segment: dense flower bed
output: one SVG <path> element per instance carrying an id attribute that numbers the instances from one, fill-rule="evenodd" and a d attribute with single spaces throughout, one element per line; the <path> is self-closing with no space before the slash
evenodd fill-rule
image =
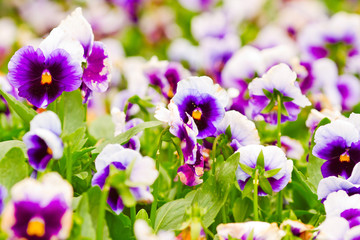
<path id="1" fill-rule="evenodd" d="M 0 239 L 52 240 L 57 239 L 159 239 L 163 240 L 240 239 L 360 239 L 360 14 L 360 5 L 357 1 L 273 0 L 102 0 L 80 1 L 17 0 L 0 2 L 0 204 L 1 222 Z"/>

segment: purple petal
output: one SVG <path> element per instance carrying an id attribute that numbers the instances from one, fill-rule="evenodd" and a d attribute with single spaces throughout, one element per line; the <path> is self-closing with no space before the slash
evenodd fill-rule
<path id="1" fill-rule="evenodd" d="M 52 157 L 52 153 L 48 151 L 48 146 L 44 140 L 38 136 L 34 134 L 34 135 L 30 133 L 24 136 L 24 141 L 28 148 L 27 155 L 28 153 L 29 163 L 32 167 L 38 171 L 44 171 Z"/>
<path id="2" fill-rule="evenodd" d="M 107 202 L 111 208 L 116 214 L 120 214 L 123 210 L 124 206 L 123 202 L 120 196 L 115 188 L 111 187 L 109 191 L 109 195 L 108 196 Z"/>
<path id="3" fill-rule="evenodd" d="M 43 107 L 54 101 L 64 91 L 72 91 L 80 87 L 82 71 L 81 66 L 77 63 L 73 62 L 69 54 L 64 49 L 57 49 L 52 52 L 46 60 L 40 48 L 36 51 L 30 46 L 24 47 L 17 51 L 8 64 L 9 72 L 8 76 L 11 84 L 18 88 L 20 96 L 25 98 L 36 107 Z M 44 71 L 49 72 L 51 79 L 51 83 L 42 83 L 42 76 Z"/>
<path id="4" fill-rule="evenodd" d="M 110 79 L 110 72 L 109 59 L 103 43 L 95 41 L 90 55 L 87 59 L 87 68 L 84 69 L 83 80 L 86 85 L 90 90 L 98 92 L 105 92 L 108 87 Z"/>
<path id="5" fill-rule="evenodd" d="M 62 228 L 62 224 L 61 220 L 68 208 L 67 203 L 59 198 L 53 200 L 46 206 L 41 206 L 39 203 L 30 201 L 20 201 L 14 203 L 14 208 L 15 222 L 12 228 L 14 235 L 19 238 L 34 239 L 50 239 L 58 234 Z M 36 238 L 33 235 L 29 236 L 27 232 L 27 228 L 30 221 L 35 217 L 40 219 L 44 221 L 45 232 L 43 238 Z"/>
<path id="6" fill-rule="evenodd" d="M 187 114 L 192 116 L 193 111 L 197 108 L 201 109 L 202 114 L 200 120 L 194 119 L 195 124 L 196 124 L 199 131 L 198 138 L 202 139 L 210 136 L 215 133 L 216 129 L 215 125 L 219 123 L 224 116 L 225 110 L 217 99 L 209 94 L 205 93 L 201 93 L 195 89 L 188 89 L 181 92 L 177 92 L 173 99 L 174 102 L 178 107 L 180 115 L 184 122 L 188 122 Z"/>

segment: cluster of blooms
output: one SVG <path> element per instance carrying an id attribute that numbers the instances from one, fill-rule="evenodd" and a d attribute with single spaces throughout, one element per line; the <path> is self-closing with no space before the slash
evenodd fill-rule
<path id="1" fill-rule="evenodd" d="M 9 59 L 7 76 L 0 74 L 0 127 L 5 126 L 14 136 L 0 135 L 0 141 L 11 140 L 0 146 L 0 171 L 9 159 L 7 144 L 25 151 L 26 166 L 33 169 L 29 177 L 17 182 L 8 181 L 0 175 L 0 196 L 1 227 L 10 239 L 64 239 L 83 234 L 82 223 L 96 226 L 97 239 L 107 233 L 115 240 L 118 235 L 109 222 L 123 223 L 122 229 L 130 229 L 137 239 L 204 239 L 216 232 L 218 239 L 279 239 L 296 236 L 302 239 L 358 239 L 360 235 L 360 118 L 359 110 L 360 102 L 360 14 L 339 12 L 329 16 L 321 0 L 277 1 L 270 11 L 265 0 L 180 0 L 169 3 L 157 0 L 93 0 L 67 15 L 61 10 L 71 5 L 44 0 L 20 0 L 5 5 L 14 9 L 33 31 L 44 38 L 35 39 L 20 35 L 14 21 L 6 17 L 0 21 L 0 53 L 0 64 Z M 100 200 L 100 214 L 89 220 L 91 213 L 80 213 L 76 203 L 87 201 L 89 192 L 100 189 L 105 201 Z M 75 109 L 64 101 L 68 92 L 82 93 L 83 110 Z M 237 209 L 250 201 L 253 205 L 253 216 L 246 209 L 237 217 Z M 239 156 L 231 170 L 233 177 L 221 175 L 232 162 L 231 156 Z M 136 217 L 136 204 L 152 204 L 151 211 L 147 207 Z M 261 204 L 274 205 L 274 195 L 278 198 L 276 211 L 265 209 Z M 305 194 L 312 194 L 305 203 L 291 197 Z M 181 10 L 193 17 L 183 24 Z M 185 208 L 197 213 L 187 219 Z M 303 207 L 318 208 L 322 203 L 325 208 L 311 211 Z M 80 120 L 71 112 L 86 114 Z M 163 131 L 159 128 L 153 131 L 146 128 L 162 125 Z M 270 21 L 267 15 L 272 15 L 272 11 L 279 13 Z M 316 220 L 321 214 L 326 216 L 322 223 Z M 79 125 L 68 130 L 72 120 Z M 90 200 L 82 210 L 93 207 Z M 222 204 L 218 210 L 209 204 Z M 312 225 L 302 224 L 310 217 Z M 21 46 L 14 54 L 12 46 Z M 191 34 L 191 41 L 182 37 Z M 38 14 L 38 9 L 45 9 L 43 14 Z M 97 224 L 91 222 L 102 216 Z M 146 59 L 136 54 L 148 55 Z M 310 176 L 316 171 L 320 176 Z"/>

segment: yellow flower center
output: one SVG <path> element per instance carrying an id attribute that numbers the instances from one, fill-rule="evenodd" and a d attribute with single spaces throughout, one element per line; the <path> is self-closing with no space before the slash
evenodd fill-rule
<path id="1" fill-rule="evenodd" d="M 33 218 L 29 221 L 27 229 L 27 233 L 30 237 L 31 236 L 43 237 L 45 233 L 45 223 L 43 219 L 36 217 L 34 218 Z"/>
<path id="2" fill-rule="evenodd" d="M 175 95 L 174 94 L 171 88 L 170 88 L 167 94 L 169 98 L 171 98 Z"/>
<path id="3" fill-rule="evenodd" d="M 346 151 L 345 153 L 341 154 L 339 158 L 339 161 L 342 162 L 350 162 L 350 157 Z"/>
<path id="4" fill-rule="evenodd" d="M 192 118 L 196 120 L 200 120 L 202 115 L 202 111 L 198 108 L 194 109 L 196 110 L 193 110 L 192 114 Z"/>
<path id="5" fill-rule="evenodd" d="M 41 83 L 42 85 L 47 84 L 51 84 L 52 82 L 52 77 L 49 71 L 48 70 L 44 70 L 43 74 L 42 72 Z"/>
<path id="6" fill-rule="evenodd" d="M 48 147 L 47 149 L 47 153 L 51 155 L 53 154 L 53 153 L 52 149 Z"/>

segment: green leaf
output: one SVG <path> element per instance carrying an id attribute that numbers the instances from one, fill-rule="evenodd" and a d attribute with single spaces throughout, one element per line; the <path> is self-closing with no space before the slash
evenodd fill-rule
<path id="1" fill-rule="evenodd" d="M 247 183 L 246 183 L 242 192 L 242 197 L 244 198 L 248 196 L 253 190 L 254 188 L 253 179 L 254 178 L 250 177 Z"/>
<path id="2" fill-rule="evenodd" d="M 232 210 L 235 221 L 236 222 L 244 222 L 245 220 L 249 215 L 252 212 L 253 204 L 251 200 L 249 198 L 245 197 L 246 198 L 237 198 L 234 203 Z"/>
<path id="3" fill-rule="evenodd" d="M 231 126 L 230 125 L 226 128 L 225 135 L 229 138 L 227 139 L 231 139 L 232 135 L 231 130 Z"/>
<path id="4" fill-rule="evenodd" d="M 112 116 L 106 115 L 96 118 L 94 121 L 92 121 L 88 128 L 88 130 L 91 136 L 92 136 L 96 139 L 103 139 L 101 138 L 110 139 L 114 137 L 114 135 L 115 127 L 111 117 Z"/>
<path id="5" fill-rule="evenodd" d="M 290 102 L 294 100 L 293 98 L 286 96 L 282 96 L 282 102 Z"/>
<path id="6" fill-rule="evenodd" d="M 197 205 L 201 209 L 205 209 L 202 221 L 203 225 L 207 227 L 211 225 L 218 213 L 226 201 L 229 193 L 230 188 L 233 184 L 235 180 L 235 173 L 239 161 L 240 153 L 238 152 L 230 156 L 226 161 L 221 164 L 217 166 L 215 176 L 210 176 L 202 186 L 197 190 L 191 205 Z"/>
<path id="7" fill-rule="evenodd" d="M 81 219 L 82 220 L 80 225 L 81 227 L 80 235 L 83 237 L 90 239 L 95 239 L 95 232 L 94 225 L 89 212 L 90 208 L 89 207 L 89 201 L 88 196 L 87 194 L 83 194 L 81 199 L 77 210 L 76 210 Z"/>
<path id="8" fill-rule="evenodd" d="M 263 89 L 263 92 L 268 99 L 272 99 L 273 97 L 273 93 L 267 90 L 268 89 Z"/>
<path id="9" fill-rule="evenodd" d="M 107 211 L 105 216 L 111 239 L 116 240 L 135 240 L 135 238 L 133 232 L 132 224 L 130 218 L 122 213 L 118 215 L 115 215 Z"/>
<path id="10" fill-rule="evenodd" d="M 164 123 L 160 121 L 149 121 L 147 122 L 143 122 L 123 133 L 122 133 L 115 137 L 110 140 L 105 141 L 97 146 L 97 147 L 94 151 L 94 153 L 100 153 L 103 148 L 108 144 L 116 144 L 114 143 L 122 144 L 126 143 L 132 137 L 138 133 L 148 128 L 150 128 L 158 126 Z"/>
<path id="11" fill-rule="evenodd" d="M 136 216 L 136 220 L 141 219 L 146 221 L 147 222 L 149 226 L 151 226 L 151 222 L 148 215 L 147 211 L 145 209 L 141 209 L 140 212 L 139 210 Z"/>
<path id="12" fill-rule="evenodd" d="M 266 114 L 272 111 L 275 105 L 276 101 L 273 99 L 272 98 L 270 102 L 261 112 L 261 113 Z"/>
<path id="13" fill-rule="evenodd" d="M 18 116 L 23 119 L 26 124 L 28 125 L 35 115 L 37 114 L 36 111 L 30 108 L 23 103 L 19 101 L 16 100 L 12 95 L 8 94 L 5 92 L 0 88 L 0 95 L 2 95 L 4 97 L 8 104 L 11 110 L 17 113 Z"/>
<path id="14" fill-rule="evenodd" d="M 262 150 L 261 150 L 257 159 L 257 161 L 256 166 L 262 168 L 260 169 L 264 169 L 264 155 Z"/>
<path id="15" fill-rule="evenodd" d="M 241 169 L 246 173 L 251 176 L 253 175 L 255 169 L 252 168 L 242 163 L 239 163 Z"/>
<path id="16" fill-rule="evenodd" d="M 185 210 L 191 206 L 192 199 L 191 199 L 181 198 L 183 199 L 178 199 L 174 201 L 169 202 L 165 204 L 157 210 L 154 228 L 155 232 L 158 232 L 160 229 L 165 230 L 180 230 L 184 219 L 185 214 Z"/>
<path id="17" fill-rule="evenodd" d="M 8 151 L 5 155 L 0 161 L 0 184 L 7 188 L 8 191 L 10 191 L 11 187 L 16 183 L 27 177 L 28 177 L 28 166 L 25 160 L 24 154 L 22 149 L 15 147 Z"/>
<path id="18" fill-rule="evenodd" d="M 260 186 L 264 192 L 270 195 L 272 194 L 272 189 L 271 185 L 268 180 L 265 176 L 261 175 L 260 177 L 259 175 L 259 182 Z"/>
<path id="19" fill-rule="evenodd" d="M 308 160 L 307 170 L 309 178 L 309 182 L 317 189 L 317 187 L 319 183 L 322 178 L 321 167 L 325 161 L 325 160 L 316 157 L 312 154 L 313 148 L 315 145 L 314 138 L 315 134 L 319 127 L 320 127 L 329 123 L 331 121 L 327 118 L 323 118 L 319 123 L 316 129 L 313 134 L 311 142 L 311 144 L 309 152 L 309 162 Z"/>
<path id="20" fill-rule="evenodd" d="M 62 96 L 61 96 L 64 106 L 63 132 L 65 136 L 66 135 L 72 133 L 75 131 L 79 128 L 85 126 L 85 107 L 83 103 L 82 102 L 82 98 L 81 93 L 78 89 L 74 91 L 70 92 L 63 92 Z"/>
<path id="21" fill-rule="evenodd" d="M 267 178 L 269 178 L 274 176 L 282 169 L 280 168 L 275 168 L 277 169 L 273 169 L 266 171 L 265 170 L 264 176 Z"/>
<path id="22" fill-rule="evenodd" d="M 98 221 L 99 210 L 101 195 L 101 189 L 97 186 L 96 186 L 89 189 L 86 194 L 87 194 L 89 203 L 89 211 L 94 229 L 96 229 Z M 105 240 L 109 239 L 109 230 L 106 224 L 104 224 L 103 238 L 101 238 Z"/>
<path id="23" fill-rule="evenodd" d="M 21 149 L 26 157 L 27 151 L 26 146 L 24 142 L 17 140 L 10 140 L 8 141 L 0 142 L 0 159 L 4 158 L 5 154 L 11 149 L 16 147 Z"/>

